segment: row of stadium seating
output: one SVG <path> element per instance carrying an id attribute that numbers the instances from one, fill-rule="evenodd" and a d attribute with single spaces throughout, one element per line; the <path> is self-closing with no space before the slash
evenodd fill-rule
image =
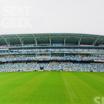
<path id="1" fill-rule="evenodd" d="M 56 56 L 58 57 L 54 57 L 42 56 L 44 57 L 40 56 L 35 57 L 33 56 L 17 56 L 13 57 L 12 55 L 12 57 L 10 56 L 0 57 L 0 61 L 3 62 L 10 61 L 23 60 L 40 60 L 38 59 L 42 60 L 40 59 L 46 60 L 44 59 L 48 60 L 46 59 L 53 60 L 53 59 L 60 60 L 75 60 L 79 61 L 90 60 L 100 60 L 104 61 L 104 55 L 91 55 L 93 56 L 89 55 L 91 56 L 85 55 L 70 55 L 66 57 L 60 57 Z"/>
<path id="2" fill-rule="evenodd" d="M 100 53 L 98 54 L 104 53 L 104 49 L 76 49 L 78 48 L 72 49 L 68 49 L 64 48 L 58 49 L 52 49 L 48 48 L 50 49 L 21 49 L 17 50 L 19 49 L 15 50 L 0 50 L 0 54 L 38 54 L 45 53 L 49 54 L 52 53 L 50 54 L 55 53 L 93 53 L 91 54 L 96 53 Z"/>
<path id="3" fill-rule="evenodd" d="M 48 63 L 13 63 L 15 64 L 11 63 L 5 64 L 0 64 L 0 72 L 10 72 L 25 71 L 30 71 L 39 70 L 37 71 L 42 70 L 46 70 L 48 71 L 53 70 L 60 71 L 58 70 L 71 71 L 79 71 L 83 72 L 81 71 L 92 72 L 104 72 L 104 64 L 102 63 L 78 63 L 62 62 L 52 62 Z"/>

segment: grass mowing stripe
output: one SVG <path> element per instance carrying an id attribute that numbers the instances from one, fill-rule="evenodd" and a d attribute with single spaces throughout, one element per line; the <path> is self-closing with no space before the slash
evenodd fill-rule
<path id="1" fill-rule="evenodd" d="M 87 83 L 94 89 L 98 92 L 100 92 L 96 95 L 94 96 L 104 96 L 104 89 L 103 88 L 104 84 L 104 80 L 103 76 L 102 78 L 94 73 L 84 73 L 80 76 L 78 77 L 82 78 L 83 81 Z"/>
<path id="2" fill-rule="evenodd" d="M 33 72 L 32 75 L 31 79 L 28 78 L 29 76 L 26 77 L 30 80 L 27 80 L 24 84 L 24 82 L 18 86 L 14 88 L 11 92 L 7 93 L 8 99 L 7 97 L 3 97 L 1 98 L 1 102 L 3 102 L 3 104 L 8 104 L 10 102 L 11 103 L 12 102 L 14 104 L 21 104 L 30 103 L 31 102 L 32 104 L 32 99 L 34 99 L 33 95 L 32 97 L 31 94 L 32 92 L 33 94 L 34 90 L 37 90 L 39 85 L 41 84 L 41 80 L 42 82 L 46 75 L 46 73 L 38 73 L 38 75 L 35 75 Z"/>
<path id="3" fill-rule="evenodd" d="M 64 84 L 62 80 L 62 78 L 60 72 L 48 72 L 48 74 L 47 79 L 42 82 L 42 86 L 39 86 L 39 89 L 38 89 L 36 94 L 33 94 L 40 100 L 35 103 L 37 104 L 41 104 L 41 102 L 44 104 L 68 104 L 66 103 L 66 99 L 65 92 L 66 94 Z"/>
<path id="4" fill-rule="evenodd" d="M 19 73 L 16 75 L 15 74 L 13 75 L 13 74 L 9 73 L 11 75 L 11 77 L 9 75 L 8 78 L 5 78 L 2 80 L 0 79 L 0 81 L 1 83 L 0 83 L 0 93 L 2 91 L 2 88 L 5 89 L 5 91 L 10 89 L 9 88 L 11 89 L 14 88 L 19 85 L 18 84 L 22 84 L 24 81 L 27 82 L 28 79 L 30 79 L 32 77 L 32 73 L 26 73 L 25 74 L 23 73 L 23 75 L 22 74 L 20 74 Z M 14 75 L 15 75 L 15 76 Z M 10 87 L 9 87 L 10 86 Z M 0 94 L 1 94 L 1 93 Z"/>
<path id="5" fill-rule="evenodd" d="M 64 73 L 64 76 L 63 76 L 66 81 L 67 87 L 67 88 L 69 91 L 69 99 L 71 99 L 71 102 L 69 103 L 74 104 L 74 103 L 77 104 L 84 104 L 86 99 L 86 97 L 81 95 L 86 92 L 84 92 L 86 90 L 83 90 L 81 86 L 83 85 L 85 88 L 86 86 L 85 87 L 81 81 L 80 83 L 80 79 L 76 78 L 73 74 L 74 73 Z M 80 93 L 79 91 L 80 89 Z M 74 83 L 73 84 L 73 82 L 74 82 Z M 88 93 L 86 93 L 86 94 L 87 94 Z"/>
<path id="6" fill-rule="evenodd" d="M 69 72 L 67 77 L 66 73 L 61 73 L 62 75 L 63 81 L 65 88 L 66 92 L 64 93 L 66 93 L 67 103 L 71 103 L 72 104 L 76 102 L 74 101 L 76 100 L 72 99 L 77 97 L 75 93 L 73 93 L 73 88 L 71 84 L 72 74 L 70 73 Z M 68 81 L 67 79 L 68 77 Z"/>
<path id="7" fill-rule="evenodd" d="M 7 97 L 8 93 L 13 92 L 13 89 L 14 89 L 19 86 L 21 85 L 28 82 L 29 79 L 30 80 L 34 74 L 36 77 L 37 73 L 35 73 L 33 74 L 33 73 L 17 73 L 17 75 L 15 76 L 15 79 L 14 76 L 11 75 L 11 78 L 10 77 L 8 78 L 10 80 L 7 80 L 6 79 L 2 81 L 1 85 L 0 85 L 0 103 L 2 99 L 5 98 L 9 99 L 9 97 Z M 11 73 L 8 73 L 11 74 Z M 24 74 L 22 75 L 22 74 Z M 3 85 L 2 84 L 3 83 Z M 1 74 L 1 73 L 0 73 Z M 10 79 L 9 78 L 10 78 Z M 11 78 L 12 78 L 12 79 Z M 12 80 L 13 79 L 13 80 Z M 12 98 L 12 97 L 11 98 Z"/>
<path id="8" fill-rule="evenodd" d="M 75 103 L 76 104 L 88 104 L 93 103 L 93 96 L 98 92 L 94 90 L 92 90 L 94 89 L 90 86 L 80 78 L 77 77 L 77 73 L 71 72 L 73 73 L 65 73 L 64 77 L 66 81 L 67 85 L 69 88 L 69 90 L 71 93 L 69 97 L 70 98 L 72 98 L 71 103 L 71 104 Z"/>
<path id="9" fill-rule="evenodd" d="M 102 79 L 99 75 L 98 77 L 97 75 L 92 73 L 88 74 L 84 73 L 85 77 L 86 76 L 84 80 L 85 82 L 89 82 L 89 85 L 93 87 L 92 88 L 99 92 L 99 96 L 104 96 L 104 86 L 103 88 L 104 84 L 104 78 L 102 76 Z M 81 77 L 82 77 L 82 76 L 81 75 Z M 89 78 L 86 78 L 87 77 Z"/>

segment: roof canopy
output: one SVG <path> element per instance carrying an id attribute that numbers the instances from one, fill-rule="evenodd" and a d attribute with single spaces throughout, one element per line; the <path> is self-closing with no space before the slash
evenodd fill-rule
<path id="1" fill-rule="evenodd" d="M 0 35 L 0 46 L 13 46 L 20 45 L 18 46 L 23 45 L 21 46 L 26 45 L 48 45 L 57 44 L 72 45 L 93 45 L 95 46 L 104 45 L 104 36 L 98 35 L 84 34 L 64 33 L 40 33 L 38 34 L 16 34 L 12 35 L 14 34 L 10 35 Z"/>

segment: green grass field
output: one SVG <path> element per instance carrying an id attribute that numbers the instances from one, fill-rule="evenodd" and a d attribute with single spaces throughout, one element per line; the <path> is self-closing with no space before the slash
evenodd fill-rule
<path id="1" fill-rule="evenodd" d="M 94 73 L 76 72 L 17 72 L 15 73 L 0 73 L 0 104 L 96 104 L 94 101 L 94 97 L 99 96 L 104 96 L 104 73 Z"/>

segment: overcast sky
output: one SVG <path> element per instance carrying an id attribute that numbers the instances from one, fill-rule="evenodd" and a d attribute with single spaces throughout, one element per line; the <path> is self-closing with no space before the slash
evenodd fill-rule
<path id="1" fill-rule="evenodd" d="M 104 35 L 104 0 L 0 0 L 0 34 L 22 33 L 45 33 L 49 32 L 54 33 L 59 33 L 63 32 L 68 33 L 81 33 L 100 34 Z"/>

